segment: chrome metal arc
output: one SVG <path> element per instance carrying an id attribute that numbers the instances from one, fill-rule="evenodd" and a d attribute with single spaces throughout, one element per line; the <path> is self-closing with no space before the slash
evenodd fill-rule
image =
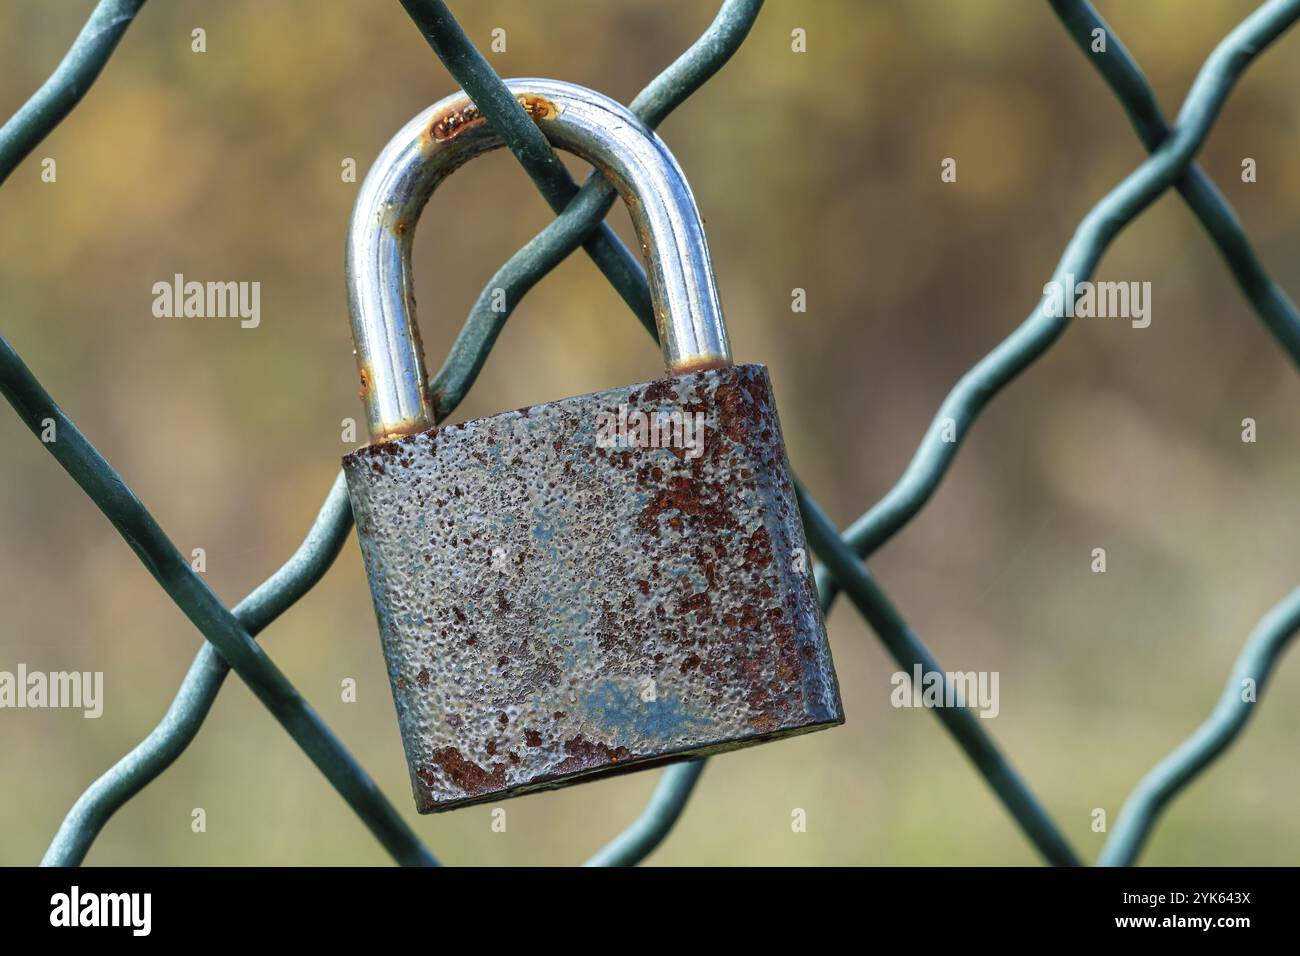
<path id="1" fill-rule="evenodd" d="M 434 411 L 415 312 L 411 252 L 416 222 L 426 202 L 443 179 L 474 157 L 504 144 L 464 92 L 439 101 L 406 124 L 382 151 L 361 186 L 349 230 L 346 259 L 349 306 L 370 436 L 377 441 L 433 428 Z M 554 147 L 576 154 L 603 172 L 626 202 L 642 246 L 666 367 L 672 375 L 731 365 L 731 355 L 701 219 L 685 177 L 666 145 L 624 106 L 590 89 L 561 81 L 527 78 L 505 82 Z"/>

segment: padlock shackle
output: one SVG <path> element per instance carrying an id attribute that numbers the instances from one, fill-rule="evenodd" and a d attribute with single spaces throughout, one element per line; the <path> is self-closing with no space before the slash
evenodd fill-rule
<path id="1" fill-rule="evenodd" d="M 383 149 L 361 186 L 351 219 L 345 259 L 349 306 L 370 436 L 377 441 L 428 430 L 437 424 L 415 312 L 411 251 L 416 222 L 426 202 L 443 179 L 474 157 L 504 144 L 465 93 L 459 92 L 436 103 L 406 124 Z M 647 259 L 649 284 L 667 371 L 677 375 L 731 364 L 730 350 L 700 215 L 682 171 L 664 143 L 627 108 L 592 90 L 562 81 L 528 78 L 505 81 L 553 146 L 575 154 L 604 173 L 625 200 Z"/>

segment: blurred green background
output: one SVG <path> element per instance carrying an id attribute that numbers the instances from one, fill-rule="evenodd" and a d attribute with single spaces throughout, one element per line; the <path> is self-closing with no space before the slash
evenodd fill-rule
<path id="1" fill-rule="evenodd" d="M 232 605 L 280 565 L 301 540 L 338 468 L 341 419 L 360 416 L 342 278 L 343 235 L 357 186 L 339 178 L 345 156 L 363 171 L 400 124 L 455 87 L 395 0 L 150 2 L 85 101 L 0 189 L 0 329 L 186 552 L 206 548 L 209 584 Z M 1116 240 L 1096 278 L 1153 282 L 1152 326 L 1078 318 L 1055 348 L 987 409 L 930 506 L 871 562 L 874 573 L 946 668 L 1000 671 L 1001 714 L 986 724 L 1086 860 L 1100 849 L 1092 808 L 1115 815 L 1134 782 L 1208 713 L 1249 630 L 1296 582 L 1295 491 L 1300 474 L 1300 381 L 1242 298 L 1194 219 L 1172 192 Z M 841 526 L 855 518 L 896 481 L 948 387 L 1029 313 L 1079 218 L 1145 155 L 1116 102 L 1043 3 L 1018 0 L 770 1 L 737 57 L 660 128 L 689 177 L 704 215 L 737 360 L 770 365 L 793 465 Z M 164 711 L 201 641 L 113 530 L 9 412 L 0 416 L 0 669 L 105 671 L 105 716 L 88 721 L 75 711 L 0 711 L 0 864 L 34 864 L 81 790 L 145 735 Z M 652 864 L 1033 863 L 1038 857 L 930 713 L 889 706 L 891 661 L 845 601 L 828 622 L 849 721 L 843 728 L 713 759 L 681 821 Z M 639 813 L 658 776 L 653 771 L 509 802 L 507 833 L 492 832 L 490 806 L 423 818 L 414 814 L 369 596 L 354 540 L 327 578 L 260 640 L 441 858 L 463 864 L 580 862 Z M 88 857 L 89 864 L 384 864 L 388 857 L 242 683 L 231 677 L 198 739 L 171 770 L 111 820 Z M 655 377 L 658 352 L 590 262 L 577 253 L 519 305 L 458 419 Z M 452 6 L 486 53 L 494 27 L 506 29 L 507 52 L 488 54 L 500 74 L 563 77 L 628 101 L 707 26 L 717 6 L 704 0 L 475 1 Z M 1244 738 L 1165 816 L 1144 859 L 1150 863 L 1294 863 L 1299 827 L 1300 660 L 1284 660 Z M 1300 295 L 1300 36 L 1286 35 L 1252 67 L 1230 100 L 1200 159 L 1237 209 L 1274 277 Z M 530 182 L 504 151 L 465 168 L 435 198 L 416 239 L 417 283 L 429 366 L 437 368 L 475 296 L 500 263 L 552 217 Z M 1172 114 L 1205 55 L 1254 3 L 1132 0 L 1099 4 Z M 86 0 L 8 0 L 0 6 L 0 113 L 11 114 L 55 67 L 93 5 Z M 153 317 L 151 286 L 180 272 L 195 280 L 260 280 L 262 323 Z M 1092 548 L 1107 548 L 1109 573 L 1089 572 Z M 958 159 L 958 183 L 940 183 L 942 158 Z M 1240 183 L 1244 156 L 1258 161 L 1258 183 Z M 41 183 L 42 158 L 57 159 L 58 182 Z M 1245 416 L 1258 421 L 1258 443 L 1239 440 Z M 206 809 L 207 833 L 190 832 L 192 808 Z M 207 30 L 207 53 L 190 52 L 193 28 Z M 344 677 L 359 682 L 357 703 L 340 700 Z M 793 28 L 807 30 L 807 53 L 790 51 Z M 794 807 L 807 811 L 807 833 L 790 832 Z M 791 312 L 793 288 L 807 290 L 807 313 Z M 630 238 L 623 209 L 610 218 Z"/>

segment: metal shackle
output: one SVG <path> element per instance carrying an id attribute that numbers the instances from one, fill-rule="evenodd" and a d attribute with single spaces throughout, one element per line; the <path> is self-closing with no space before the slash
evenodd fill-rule
<path id="1" fill-rule="evenodd" d="M 345 260 L 349 308 L 370 435 L 374 442 L 421 432 L 436 424 L 414 303 L 411 251 L 416 222 L 428 199 L 443 179 L 471 159 L 504 143 L 465 93 L 458 92 L 434 104 L 407 123 L 382 150 L 361 186 L 351 219 Z M 693 195 L 678 164 L 663 142 L 624 106 L 590 89 L 557 80 L 525 78 L 505 82 L 553 146 L 577 155 L 604 173 L 626 203 L 648 262 L 648 279 L 667 371 L 676 374 L 731 365 L 731 355 L 702 223 Z"/>

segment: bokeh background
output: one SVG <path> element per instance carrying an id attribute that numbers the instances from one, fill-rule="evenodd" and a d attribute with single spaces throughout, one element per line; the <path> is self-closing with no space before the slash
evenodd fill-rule
<path id="1" fill-rule="evenodd" d="M 170 0 L 148 4 L 86 100 L 0 190 L 0 329 L 186 552 L 206 548 L 209 584 L 232 605 L 280 565 L 301 540 L 338 468 L 341 419 L 360 416 L 342 277 L 343 235 L 357 185 L 340 181 L 340 161 L 355 157 L 361 173 L 400 124 L 455 87 L 395 0 Z M 1094 860 L 1103 837 L 1090 829 L 1093 807 L 1115 815 L 1134 782 L 1208 713 L 1250 628 L 1297 583 L 1296 494 L 1300 476 L 1300 384 L 1180 199 L 1170 193 L 1115 241 L 1096 278 L 1153 282 L 1152 327 L 1085 318 L 986 411 L 926 511 L 872 560 L 872 570 L 946 668 L 1000 671 L 1001 715 L 986 724 L 1083 856 Z M 739 55 L 661 127 L 702 207 L 737 358 L 770 365 L 793 465 L 840 526 L 849 523 L 892 486 L 949 386 L 1028 314 L 1080 217 L 1144 157 L 1121 109 L 1046 6 L 1026 0 L 769 1 Z M 0 864 L 34 864 L 77 795 L 156 724 L 201 642 L 114 531 L 11 413 L 0 416 L 0 669 L 104 670 L 107 706 L 99 721 L 72 711 L 0 711 Z M 828 622 L 849 722 L 841 729 L 713 759 L 677 829 L 651 864 L 1028 864 L 1038 857 L 931 714 L 889 706 L 891 660 L 845 601 Z M 414 814 L 368 592 L 354 539 L 323 583 L 262 635 L 261 642 L 444 861 L 465 864 L 580 862 L 637 815 L 658 778 L 651 772 L 508 802 L 508 832 L 492 833 L 489 806 L 424 819 Z M 385 853 L 240 681 L 231 677 L 198 739 L 173 768 L 107 824 L 89 864 L 385 864 Z M 506 29 L 507 52 L 488 54 L 500 74 L 564 77 L 627 101 L 706 27 L 717 7 L 705 0 L 478 0 L 452 6 L 485 52 L 495 26 Z M 1165 816 L 1144 859 L 1150 863 L 1293 863 L 1300 830 L 1300 659 L 1283 662 L 1244 738 Z M 458 419 L 655 377 L 658 351 L 581 252 L 539 285 L 517 309 Z M 1238 210 L 1271 273 L 1300 296 L 1300 57 L 1292 34 L 1260 58 L 1233 94 L 1200 159 Z M 531 184 L 504 151 L 465 168 L 437 195 L 416 239 L 417 284 L 430 367 L 439 365 L 473 299 L 501 262 L 552 217 Z M 1170 115 L 1206 54 L 1255 5 L 1245 0 L 1128 0 L 1099 7 L 1142 64 Z M 54 68 L 92 7 L 89 0 L 8 0 L 0 6 L 0 113 L 14 111 Z M 190 279 L 261 281 L 262 323 L 153 317 L 151 285 L 180 271 Z M 958 159 L 958 183 L 940 183 L 939 162 Z M 1090 573 L 1092 548 L 1107 548 L 1109 572 Z M 57 159 L 58 183 L 40 182 L 41 158 Z M 1240 183 L 1244 156 L 1258 161 L 1258 183 Z M 1239 440 L 1244 416 L 1258 421 L 1258 443 Z M 190 832 L 192 808 L 207 810 L 207 833 Z M 341 701 L 342 678 L 358 680 L 358 702 Z M 207 53 L 190 52 L 193 28 L 207 30 Z M 790 832 L 794 807 L 807 810 L 807 833 Z M 807 53 L 791 52 L 793 28 L 807 30 Z M 791 312 L 793 288 L 807 290 L 807 313 Z M 610 217 L 629 239 L 625 212 Z"/>

